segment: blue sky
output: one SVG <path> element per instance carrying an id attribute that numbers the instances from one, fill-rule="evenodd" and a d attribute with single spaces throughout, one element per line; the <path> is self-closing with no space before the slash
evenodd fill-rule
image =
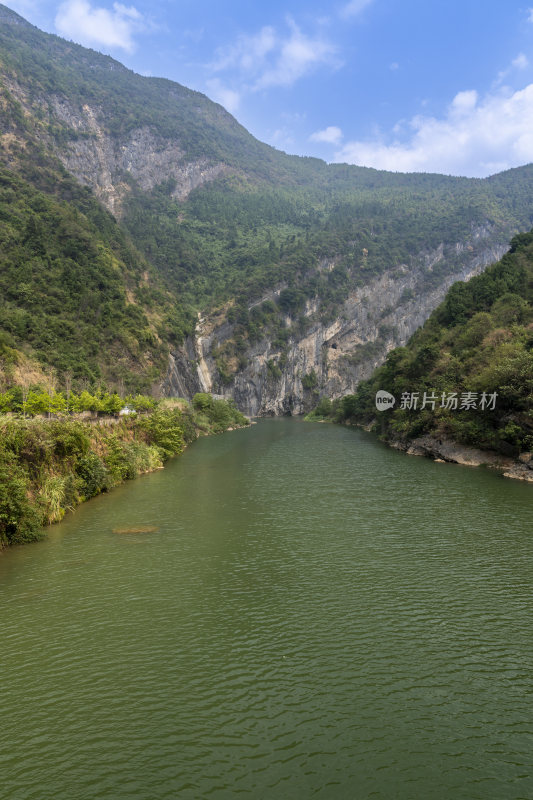
<path id="1" fill-rule="evenodd" d="M 223 105 L 258 138 L 291 153 L 400 171 L 420 171 L 473 176 L 483 176 L 533 161 L 533 7 L 511 0 L 339 0 L 333 4 L 314 0 L 272 0 L 268 6 L 235 0 L 180 0 L 127 0 L 123 3 L 100 0 L 12 0 L 6 4 L 43 29 L 107 53 L 141 74 L 167 77 L 202 92 Z"/>

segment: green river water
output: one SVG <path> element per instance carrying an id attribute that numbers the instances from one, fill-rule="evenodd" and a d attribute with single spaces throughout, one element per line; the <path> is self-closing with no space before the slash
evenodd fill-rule
<path id="1" fill-rule="evenodd" d="M 82 506 L 50 532 L 45 542 L 0 553 L 0 799 L 5 800 L 187 800 L 238 798 L 448 800 L 531 800 L 533 796 L 533 486 L 506 480 L 486 470 L 436 463 L 395 453 L 364 432 L 289 419 L 262 421 L 251 429 L 200 440 L 164 470 L 125 485 Z M 156 525 L 157 533 L 117 535 L 114 527 Z"/>

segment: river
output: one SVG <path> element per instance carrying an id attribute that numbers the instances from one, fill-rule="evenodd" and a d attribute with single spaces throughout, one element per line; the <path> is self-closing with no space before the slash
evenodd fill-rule
<path id="1" fill-rule="evenodd" d="M 0 798 L 7 800 L 223 800 L 235 798 L 357 800 L 522 800 L 533 797 L 533 541 L 533 486 L 503 479 L 489 471 L 411 458 L 386 448 L 365 432 L 293 419 L 262 420 L 252 428 L 198 441 L 166 468 L 92 500 L 49 531 L 47 541 L 0 553 Z M 154 526 L 155 533 L 116 534 L 114 528 Z"/>

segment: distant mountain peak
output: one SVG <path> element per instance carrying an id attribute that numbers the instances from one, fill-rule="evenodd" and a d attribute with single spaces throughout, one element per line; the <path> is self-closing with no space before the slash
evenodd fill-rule
<path id="1" fill-rule="evenodd" d="M 0 4 L 0 23 L 8 24 L 13 25 L 19 25 L 29 27 L 34 27 L 26 20 L 21 16 L 11 9 L 4 5 Z"/>

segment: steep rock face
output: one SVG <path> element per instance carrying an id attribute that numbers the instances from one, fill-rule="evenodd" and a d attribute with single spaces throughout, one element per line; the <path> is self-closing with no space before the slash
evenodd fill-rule
<path id="1" fill-rule="evenodd" d="M 445 258 L 442 246 L 419 257 L 415 266 L 400 265 L 391 269 L 348 296 L 335 320 L 325 324 L 317 318 L 319 303 L 308 301 L 304 314 L 309 323 L 305 333 L 293 335 L 283 353 L 266 338 L 246 351 L 247 366 L 236 373 L 230 385 L 224 385 L 220 380 L 213 352 L 232 337 L 234 327 L 224 319 L 220 320 L 207 317 L 198 323 L 195 338 L 188 341 L 181 354 L 175 354 L 162 390 L 168 394 L 172 385 L 184 385 L 234 398 L 238 407 L 246 414 L 256 416 L 304 413 L 315 405 L 318 397 L 324 395 L 334 398 L 354 392 L 359 382 L 369 377 L 391 349 L 403 345 L 440 302 L 453 282 L 468 279 L 481 272 L 489 264 L 500 259 L 508 247 L 490 241 L 490 228 L 481 228 L 473 232 L 473 238 L 486 242 L 469 258 L 468 245 L 457 243 L 451 250 L 457 254 L 467 254 L 461 265 L 435 285 L 424 289 L 429 273 Z M 282 287 L 278 287 L 259 301 L 275 299 Z M 287 316 L 287 326 L 295 321 Z"/>
<path id="2" fill-rule="evenodd" d="M 100 121 L 98 111 L 85 104 L 78 112 L 70 104 L 56 99 L 54 105 L 55 114 L 81 135 L 66 147 L 60 148 L 57 153 L 65 167 L 83 183 L 92 187 L 96 195 L 112 213 L 120 216 L 120 204 L 130 188 L 124 177 L 130 176 L 146 193 L 167 179 L 173 179 L 176 184 L 172 194 L 179 199 L 185 199 L 191 191 L 206 182 L 212 180 L 228 169 L 222 164 L 210 164 L 206 158 L 190 162 L 186 161 L 178 143 L 157 136 L 147 127 L 137 129 L 121 140 L 108 135 Z"/>
<path id="3" fill-rule="evenodd" d="M 4 78 L 4 83 L 10 92 L 28 113 L 33 113 L 37 104 L 42 114 L 46 114 L 50 123 L 60 125 L 70 131 L 70 140 L 65 142 L 63 137 L 60 144 L 43 132 L 43 138 L 68 171 L 82 183 L 91 187 L 99 200 L 117 217 L 121 217 L 121 204 L 131 189 L 131 178 L 143 192 L 150 192 L 155 186 L 172 178 L 176 183 L 171 195 L 183 201 L 194 189 L 228 171 L 228 167 L 222 163 L 212 163 L 206 158 L 187 160 L 178 142 L 158 135 L 147 126 L 135 129 L 123 137 L 112 136 L 107 129 L 104 116 L 100 109 L 87 103 L 79 106 L 62 96 L 55 95 L 39 98 L 32 97 L 15 81 Z"/>
<path id="4" fill-rule="evenodd" d="M 169 365 L 166 377 L 162 385 L 156 388 L 156 394 L 168 397 L 178 397 L 190 399 L 198 392 L 204 391 L 204 387 L 200 381 L 196 368 L 196 354 L 194 351 L 194 343 L 192 339 L 188 339 L 184 347 L 169 356 Z"/>

